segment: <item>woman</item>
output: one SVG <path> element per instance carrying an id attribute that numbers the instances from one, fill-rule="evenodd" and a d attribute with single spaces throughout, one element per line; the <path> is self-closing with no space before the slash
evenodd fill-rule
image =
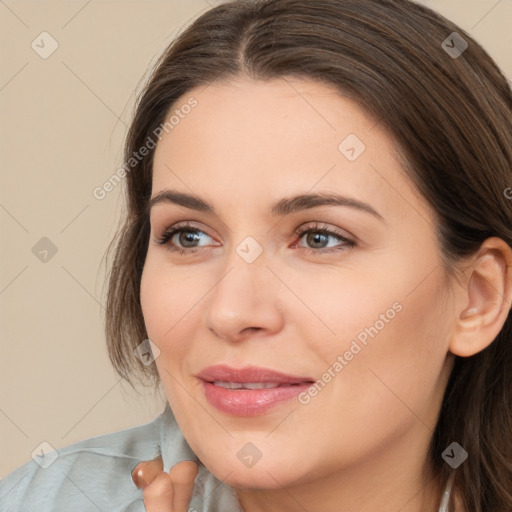
<path id="1" fill-rule="evenodd" d="M 512 292 L 512 95 L 508 82 L 487 53 L 461 29 L 430 10 L 405 0 L 234 1 L 209 10 L 184 31 L 162 56 L 140 99 L 125 145 L 128 215 L 116 241 L 109 286 L 106 328 L 110 356 L 115 369 L 129 382 L 146 377 L 163 387 L 168 403 L 163 414 L 148 425 L 80 442 L 59 452 L 59 458 L 43 471 L 31 463 L 11 474 L 0 486 L 9 511 L 38 500 L 54 510 L 66 503 L 89 509 L 128 510 L 146 510 L 299 511 L 501 512 L 512 509 L 511 297 Z"/>

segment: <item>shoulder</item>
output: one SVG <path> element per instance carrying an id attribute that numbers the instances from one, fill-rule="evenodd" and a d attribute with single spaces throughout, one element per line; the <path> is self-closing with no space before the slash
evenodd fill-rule
<path id="1" fill-rule="evenodd" d="M 136 488 L 131 479 L 131 471 L 142 460 L 152 459 L 160 453 L 160 436 L 163 413 L 150 422 L 134 427 L 86 439 L 62 448 L 35 457 L 13 471 L 0 481 L 0 509 L 4 512 L 67 512 L 91 510 L 115 512 L 128 511 L 132 512 L 145 511 L 142 491 Z"/>

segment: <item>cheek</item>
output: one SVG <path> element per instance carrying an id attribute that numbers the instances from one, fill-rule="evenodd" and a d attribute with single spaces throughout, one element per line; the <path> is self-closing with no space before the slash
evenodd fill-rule
<path id="1" fill-rule="evenodd" d="M 398 300 L 393 302 L 394 294 L 387 294 L 387 299 L 382 296 L 380 301 L 381 307 L 376 310 L 373 306 L 366 309 L 366 314 L 359 313 L 358 322 L 349 324 L 353 332 L 344 344 L 352 342 L 352 350 L 343 353 L 345 361 L 350 359 L 336 377 L 331 396 L 333 403 L 343 404 L 343 409 L 352 411 L 350 420 L 355 422 L 347 429 L 347 434 L 358 425 L 369 425 L 378 422 L 382 431 L 390 432 L 400 424 L 404 427 L 416 420 L 415 413 L 428 424 L 435 425 L 435 418 L 431 415 L 438 397 L 439 380 L 446 358 L 447 329 L 440 319 L 446 314 L 437 275 L 410 293 L 405 292 L 398 295 Z M 337 354 L 333 351 L 330 359 L 335 362 Z M 364 310 L 364 301 L 359 306 Z"/>
<path id="2" fill-rule="evenodd" d="M 167 308 L 167 299 L 161 279 L 158 279 L 158 274 L 156 266 L 148 258 L 144 267 L 141 279 L 141 287 L 140 294 L 141 306 L 148 335 L 151 340 L 160 340 L 163 332 L 165 332 L 164 320 L 168 316 L 162 314 Z"/>
<path id="3" fill-rule="evenodd" d="M 143 272 L 141 282 L 140 300 L 146 329 L 149 339 L 157 345 L 163 357 L 157 357 L 156 362 L 160 375 L 165 379 L 164 368 L 168 369 L 169 363 L 179 361 L 184 357 L 186 344 L 177 342 L 180 339 L 178 335 L 180 329 L 189 318 L 194 316 L 193 304 L 197 301 L 190 291 L 191 287 L 182 286 L 178 280 L 151 258 L 147 258 Z"/>
<path id="4" fill-rule="evenodd" d="M 382 339 L 373 345 L 374 359 L 374 367 L 390 374 L 389 382 L 406 389 L 407 385 L 405 377 L 409 377 L 412 388 L 407 391 L 411 394 L 422 394 L 421 390 L 413 388 L 415 382 L 426 386 L 435 382 L 435 377 L 439 373 L 447 352 L 446 344 L 448 332 L 446 322 L 448 309 L 438 270 L 426 278 L 418 287 L 410 287 L 408 291 L 404 290 L 400 299 L 403 308 L 383 331 Z"/>
<path id="5" fill-rule="evenodd" d="M 323 366 L 325 370 L 348 351 L 347 356 L 351 362 L 365 353 L 371 342 L 384 336 L 393 324 L 399 322 L 402 309 L 399 292 L 392 292 L 399 286 L 374 286 L 378 281 L 377 277 L 369 272 L 352 269 L 346 266 L 342 270 L 319 272 L 298 280 L 296 276 L 288 276 L 288 282 L 294 282 L 293 289 L 297 296 L 301 297 L 300 303 L 295 296 L 281 295 L 289 315 L 289 323 L 297 327 L 297 339 L 307 340 L 308 348 L 318 359 L 310 368 L 322 371 Z"/>
<path id="6" fill-rule="evenodd" d="M 173 272 L 161 261 L 159 255 L 148 255 L 143 271 L 141 281 L 140 300 L 147 331 L 149 335 L 162 342 L 172 339 L 174 332 L 180 327 L 180 323 L 188 320 L 189 315 L 195 314 L 193 308 L 200 295 L 200 291 L 192 279 L 186 279 L 178 272 Z"/>
<path id="7" fill-rule="evenodd" d="M 209 352 L 206 346 L 196 347 L 198 338 L 197 333 L 204 325 L 204 306 L 207 293 L 214 285 L 212 273 L 200 272 L 196 269 L 180 267 L 172 268 L 166 260 L 165 254 L 150 251 L 142 273 L 140 294 L 141 306 L 148 337 L 160 349 L 160 357 L 156 358 L 155 362 L 163 384 L 171 401 L 183 391 L 177 380 L 181 381 L 192 373 L 190 365 L 194 363 L 198 353 L 205 355 Z M 207 360 L 213 360 L 215 355 L 205 356 Z"/>
<path id="8" fill-rule="evenodd" d="M 379 275 L 374 271 L 346 273 L 347 278 L 336 280 L 331 279 L 328 284 L 316 279 L 318 293 L 307 295 L 307 290 L 316 290 L 311 284 L 304 285 L 301 296 L 308 297 L 308 305 L 335 333 L 322 329 L 323 336 L 314 336 L 311 326 L 308 331 L 315 342 L 315 355 L 318 359 L 316 369 L 341 375 L 332 388 L 339 398 L 350 401 L 357 395 L 357 401 L 372 403 L 376 388 L 386 388 L 386 383 L 391 389 L 386 391 L 393 400 L 393 389 L 421 402 L 436 384 L 446 358 L 448 326 L 442 319 L 449 317 L 442 284 L 442 276 L 439 270 L 429 274 L 429 269 L 419 269 L 410 261 L 398 268 L 409 269 L 397 274 L 396 260 L 386 273 L 385 266 L 381 266 Z M 307 323 L 303 317 L 300 321 L 303 326 Z M 418 276 L 429 276 L 419 281 Z M 324 374 L 327 381 L 330 376 Z"/>
<path id="9" fill-rule="evenodd" d="M 141 305 L 148 338 L 160 349 L 160 354 L 155 361 L 160 380 L 172 409 L 177 409 L 176 399 L 181 390 L 175 389 L 176 381 L 173 377 L 176 373 L 174 366 L 181 365 L 186 356 L 186 344 L 179 341 L 179 330 L 182 325 L 180 319 L 186 314 L 185 307 L 189 301 L 185 300 L 174 278 L 172 283 L 169 275 L 161 271 L 151 258 L 147 258 L 142 275 L 140 297 Z M 194 313 L 190 310 L 188 316 Z"/>

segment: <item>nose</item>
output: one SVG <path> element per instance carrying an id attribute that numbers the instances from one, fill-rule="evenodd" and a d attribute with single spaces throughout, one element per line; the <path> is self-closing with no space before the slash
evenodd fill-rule
<path id="1" fill-rule="evenodd" d="M 207 302 L 204 321 L 207 328 L 217 336 L 231 342 L 237 342 L 254 337 L 266 337 L 279 331 L 283 324 L 283 309 L 280 303 L 279 292 L 280 282 L 266 265 L 263 253 L 255 262 L 247 263 L 235 253 L 233 258 L 229 259 L 229 264 L 206 298 Z"/>

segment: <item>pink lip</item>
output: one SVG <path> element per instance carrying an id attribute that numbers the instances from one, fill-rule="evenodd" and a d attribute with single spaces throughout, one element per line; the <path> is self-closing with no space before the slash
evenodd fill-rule
<path id="1" fill-rule="evenodd" d="M 284 384 L 294 384 L 314 381 L 312 377 L 296 376 L 286 374 L 262 367 L 248 366 L 238 369 L 224 365 L 216 365 L 205 368 L 197 375 L 200 379 L 211 382 L 215 381 L 234 382 L 242 383 L 251 382 L 278 382 Z"/>
<path id="2" fill-rule="evenodd" d="M 289 375 L 266 368 L 250 366 L 239 369 L 233 368 L 226 365 L 217 365 L 203 369 L 197 376 L 202 382 L 206 398 L 209 403 L 224 413 L 236 416 L 253 416 L 264 413 L 278 404 L 293 398 L 305 390 L 314 382 L 314 378 Z M 245 383 L 262 383 L 266 382 L 279 383 L 280 387 L 263 389 L 229 389 L 214 385 L 213 381 Z"/>

